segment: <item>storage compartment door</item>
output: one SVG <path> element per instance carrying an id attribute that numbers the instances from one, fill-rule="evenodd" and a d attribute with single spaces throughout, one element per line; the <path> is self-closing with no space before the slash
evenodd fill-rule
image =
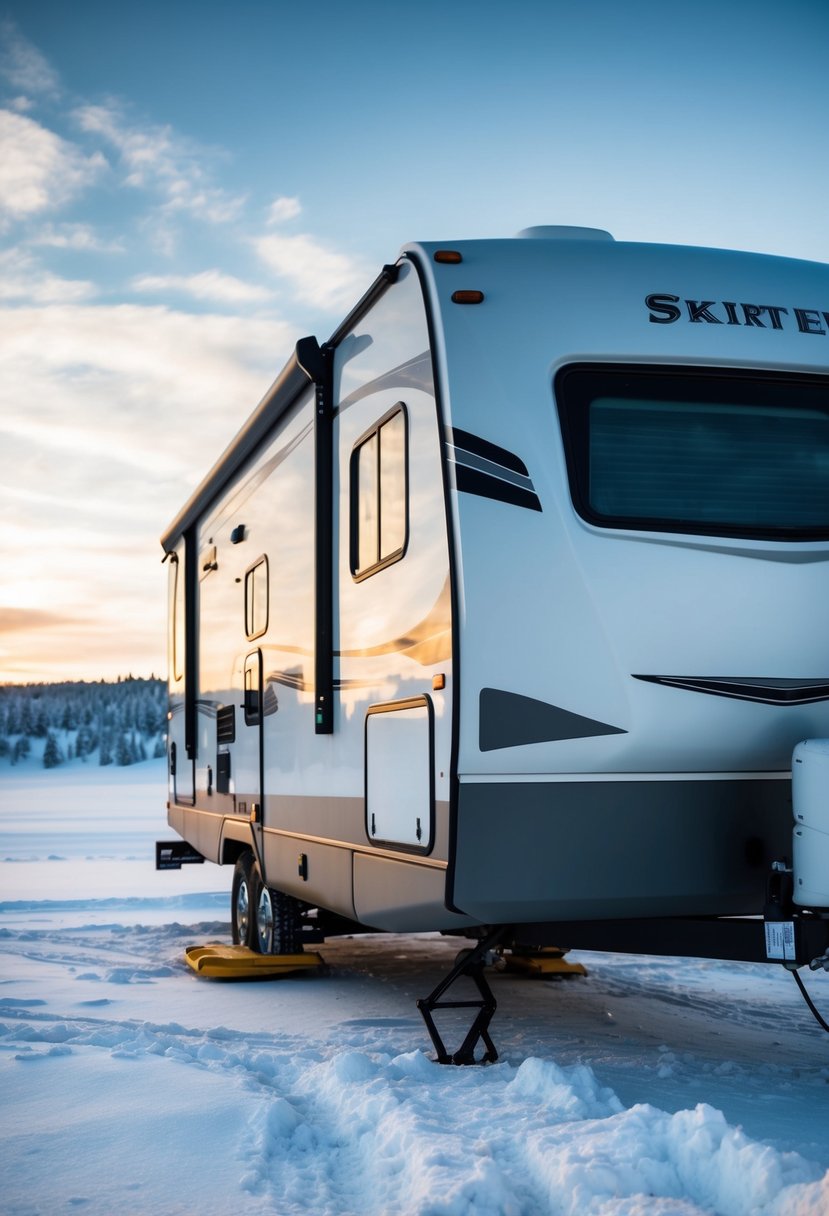
<path id="1" fill-rule="evenodd" d="M 432 848 L 434 831 L 434 781 L 433 708 L 430 698 L 424 696 L 370 707 L 366 720 L 366 830 L 370 841 L 407 850 L 426 853 Z"/>

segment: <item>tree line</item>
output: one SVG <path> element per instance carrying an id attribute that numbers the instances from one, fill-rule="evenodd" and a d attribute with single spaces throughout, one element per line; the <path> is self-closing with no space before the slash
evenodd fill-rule
<path id="1" fill-rule="evenodd" d="M 29 755 L 42 754 L 43 767 L 50 768 L 74 759 L 105 765 L 113 764 L 122 766 L 165 754 L 167 698 L 166 683 L 154 676 L 144 679 L 130 676 L 113 682 L 69 682 L 49 684 L 0 685 L 0 759 L 15 764 Z"/>

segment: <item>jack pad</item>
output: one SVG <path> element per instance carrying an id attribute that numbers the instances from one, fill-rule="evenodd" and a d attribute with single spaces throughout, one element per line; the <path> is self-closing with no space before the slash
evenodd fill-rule
<path id="1" fill-rule="evenodd" d="M 316 952 L 279 955 L 266 955 L 254 952 L 245 946 L 213 944 L 204 946 L 191 946 L 185 950 L 185 961 L 198 975 L 209 978 L 235 979 L 272 978 L 308 971 L 318 970 L 324 966 L 322 957 Z"/>

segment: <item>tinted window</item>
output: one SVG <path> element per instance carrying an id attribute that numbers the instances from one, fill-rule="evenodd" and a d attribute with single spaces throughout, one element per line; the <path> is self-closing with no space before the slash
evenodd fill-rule
<path id="1" fill-rule="evenodd" d="M 805 538 L 829 535 L 829 383 L 809 378 L 703 373 L 693 368 L 681 374 L 640 369 L 566 368 L 556 383 L 575 507 L 587 520 L 609 526 L 763 537 Z"/>

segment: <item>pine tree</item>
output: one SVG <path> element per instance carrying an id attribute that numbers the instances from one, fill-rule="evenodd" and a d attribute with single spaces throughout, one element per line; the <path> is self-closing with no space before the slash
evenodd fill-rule
<path id="1" fill-rule="evenodd" d="M 53 768 L 63 762 L 63 757 L 56 738 L 53 733 L 49 731 L 46 738 L 46 743 L 43 756 L 43 764 L 44 768 Z"/>
<path id="2" fill-rule="evenodd" d="M 109 732 L 101 732 L 101 742 L 99 756 L 99 766 L 106 766 L 112 764 L 113 761 L 111 743 L 111 737 Z"/>
<path id="3" fill-rule="evenodd" d="M 119 736 L 116 748 L 115 761 L 120 766 L 127 766 L 134 762 L 130 742 L 125 732 L 122 732 Z"/>

